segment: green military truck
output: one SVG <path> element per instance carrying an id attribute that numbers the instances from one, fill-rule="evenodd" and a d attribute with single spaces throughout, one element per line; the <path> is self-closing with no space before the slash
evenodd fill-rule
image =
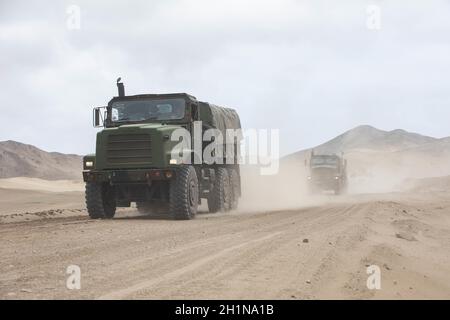
<path id="1" fill-rule="evenodd" d="M 310 159 L 305 161 L 305 165 L 309 168 L 309 175 L 307 176 L 309 191 L 314 194 L 323 192 L 324 191 L 333 191 L 337 195 L 344 194 L 347 190 L 347 162 L 341 155 L 341 157 L 335 154 L 315 154 L 313 149 L 311 153 Z"/>
<path id="2" fill-rule="evenodd" d="M 114 217 L 117 207 L 129 207 L 134 201 L 140 213 L 167 213 L 172 219 L 193 219 L 203 198 L 207 201 L 208 208 L 211 213 L 236 209 L 241 192 L 241 182 L 238 155 L 241 136 L 235 135 L 231 144 L 226 145 L 226 153 L 214 155 L 214 159 L 224 161 L 206 162 L 192 148 L 186 151 L 187 157 L 180 159 L 173 158 L 175 147 L 181 142 L 172 140 L 172 134 L 181 128 L 202 140 L 197 150 L 203 152 L 209 145 L 201 138 L 208 129 L 219 130 L 224 136 L 227 129 L 238 131 L 241 127 L 239 117 L 235 110 L 216 106 L 208 103 L 199 101 L 194 97 L 185 93 L 161 94 L 146 94 L 126 96 L 123 84 L 117 80 L 118 96 L 112 98 L 106 107 L 94 108 L 93 116 L 94 126 L 104 128 L 97 133 L 96 146 L 96 153 L 83 157 L 83 178 L 86 184 L 86 204 L 89 215 L 93 219 Z M 233 152 L 231 161 L 224 156 L 230 157 L 230 148 Z M 196 127 L 200 132 L 195 133 Z"/>

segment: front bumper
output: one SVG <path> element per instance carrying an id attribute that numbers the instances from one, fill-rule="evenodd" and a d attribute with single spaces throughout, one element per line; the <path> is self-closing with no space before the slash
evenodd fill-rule
<path id="1" fill-rule="evenodd" d="M 111 184 L 125 184 L 129 183 L 133 184 L 137 183 L 148 184 L 152 181 L 159 180 L 169 180 L 173 178 L 176 173 L 175 169 L 169 169 L 149 169 L 115 170 L 87 170 L 83 171 L 83 180 L 86 182 L 108 182 Z"/>

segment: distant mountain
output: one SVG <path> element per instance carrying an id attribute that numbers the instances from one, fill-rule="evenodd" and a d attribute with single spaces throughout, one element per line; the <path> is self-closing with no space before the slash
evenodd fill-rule
<path id="1" fill-rule="evenodd" d="M 350 130 L 323 144 L 314 149 L 318 152 L 331 153 L 347 152 L 351 150 L 360 149 L 365 149 L 381 151 L 395 151 L 415 147 L 437 141 L 438 139 L 409 132 L 399 129 L 391 131 L 384 131 L 367 125 L 363 125 Z"/>
<path id="2" fill-rule="evenodd" d="M 436 139 L 436 140 L 429 143 L 422 144 L 418 146 L 410 148 L 403 149 L 398 151 L 406 154 L 409 153 L 423 153 L 432 155 L 436 156 L 449 155 L 450 153 L 450 137 L 446 137 L 448 138 Z"/>
<path id="3" fill-rule="evenodd" d="M 47 152 L 33 146 L 14 141 L 2 141 L 0 144 L 0 178 L 20 177 L 18 176 L 47 179 L 51 180 L 68 179 L 73 179 L 77 180 L 81 179 L 82 163 L 82 157 L 78 155 L 71 155 L 54 152 Z"/>
<path id="4" fill-rule="evenodd" d="M 367 125 L 363 125 L 350 130 L 340 135 L 333 139 L 314 148 L 314 151 L 318 154 L 339 154 L 342 152 L 346 153 L 352 151 L 371 151 L 392 152 L 420 147 L 435 143 L 450 143 L 450 138 L 438 139 L 399 129 L 391 131 L 385 131 Z M 286 157 L 287 158 L 302 156 L 312 149 L 308 149 L 297 152 Z"/>

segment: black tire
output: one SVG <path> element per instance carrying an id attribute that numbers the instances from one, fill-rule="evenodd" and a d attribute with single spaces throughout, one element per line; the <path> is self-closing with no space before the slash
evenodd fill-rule
<path id="1" fill-rule="evenodd" d="M 85 197 L 86 201 L 86 205 L 89 216 L 93 219 L 110 219 L 114 217 L 116 210 L 116 204 L 114 188 L 108 184 L 104 183 L 87 182 L 86 185 Z"/>
<path id="2" fill-rule="evenodd" d="M 169 208 L 172 218 L 179 220 L 188 220 L 194 218 L 198 209 L 199 189 L 198 184 L 198 180 L 195 169 L 191 166 L 185 166 L 178 168 L 175 178 L 172 179 L 170 185 L 170 195 Z"/>
<path id="3" fill-rule="evenodd" d="M 214 185 L 207 199 L 209 212 L 212 213 L 216 213 L 220 211 L 228 211 L 231 207 L 231 191 L 229 174 L 227 169 L 223 168 L 218 168 L 216 171 Z"/>
<path id="4" fill-rule="evenodd" d="M 231 210 L 235 210 L 238 208 L 240 193 L 240 181 L 239 176 L 236 169 L 230 169 L 229 172 L 230 179 L 231 197 L 230 206 Z"/>

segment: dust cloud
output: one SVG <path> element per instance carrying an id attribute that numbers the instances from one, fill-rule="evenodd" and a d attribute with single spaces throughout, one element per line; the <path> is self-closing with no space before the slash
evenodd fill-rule
<path id="1" fill-rule="evenodd" d="M 283 162 L 277 175 L 261 175 L 259 166 L 241 166 L 242 196 L 239 210 L 244 212 L 253 211 L 285 210 L 314 205 L 323 200 L 319 200 L 319 197 L 312 197 L 308 194 L 307 189 L 306 180 L 307 172 L 303 162 L 296 163 L 294 162 Z"/>
<path id="2" fill-rule="evenodd" d="M 349 177 L 349 192 L 354 194 L 363 193 L 378 193 L 401 192 L 407 191 L 415 186 L 415 181 L 426 178 L 433 177 L 441 177 L 450 175 L 450 155 L 445 153 L 437 154 L 412 151 L 382 152 L 365 151 L 357 150 L 347 154 Z"/>
<path id="3" fill-rule="evenodd" d="M 356 200 L 358 194 L 392 193 L 414 191 L 431 192 L 437 188 L 448 191 L 448 183 L 450 179 L 439 179 L 439 177 L 450 176 L 450 153 L 438 153 L 418 152 L 414 150 L 391 151 L 387 150 L 354 150 L 344 154 L 348 162 L 348 195 L 354 195 Z M 280 171 L 275 175 L 264 176 L 260 174 L 260 167 L 247 165 L 241 167 L 242 185 L 242 196 L 239 210 L 243 212 L 267 210 L 282 210 L 321 205 L 336 201 L 342 197 L 329 194 L 315 195 L 309 194 L 307 187 L 308 170 L 303 162 L 309 153 L 305 152 L 295 157 L 280 160 Z M 346 201 L 350 200 L 346 196 Z"/>

